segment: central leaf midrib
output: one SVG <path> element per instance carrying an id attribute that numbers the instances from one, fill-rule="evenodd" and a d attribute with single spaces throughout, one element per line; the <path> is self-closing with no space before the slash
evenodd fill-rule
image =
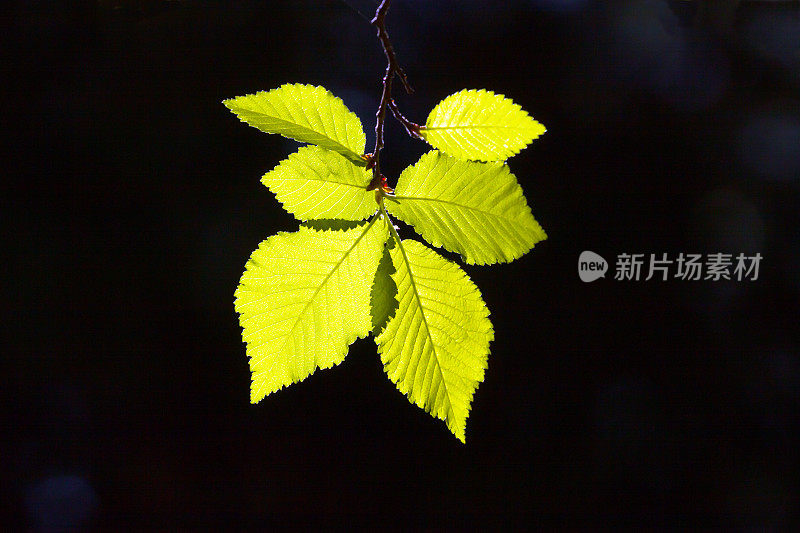
<path id="1" fill-rule="evenodd" d="M 327 283 L 331 277 L 341 266 L 346 259 L 359 243 L 362 238 L 367 234 L 378 217 L 376 215 L 367 225 L 364 230 L 354 242 L 352 246 L 344 253 L 342 257 L 335 265 L 318 286 L 314 293 L 300 312 L 284 342 L 280 350 L 282 353 L 286 345 L 293 334 L 302 317 L 306 313 L 321 290 Z"/>
<path id="2" fill-rule="evenodd" d="M 451 205 L 465 209 L 478 212 L 487 215 L 502 219 L 510 223 L 518 222 L 516 221 L 518 220 L 509 218 L 500 214 L 499 214 L 473 207 L 453 201 L 427 197 L 403 196 L 396 196 L 392 199 L 398 200 L 402 199 L 424 201 L 437 202 Z"/>
<path id="3" fill-rule="evenodd" d="M 453 404 L 450 398 L 446 381 L 443 374 L 435 343 L 432 337 L 430 327 L 425 312 L 425 308 L 422 303 L 421 298 L 417 289 L 410 263 L 398 234 L 394 231 L 397 243 L 402 255 L 408 269 L 410 283 L 412 287 L 414 295 L 420 308 L 426 331 L 428 337 L 432 347 L 433 355 L 436 361 L 436 367 L 441 379 L 448 405 L 448 409 L 455 417 L 455 412 L 453 408 Z M 394 227 L 389 223 L 390 229 Z"/>
<path id="4" fill-rule="evenodd" d="M 266 117 L 284 124 L 296 127 L 306 132 L 310 132 L 330 141 L 330 143 L 339 147 L 343 150 L 341 155 L 346 155 L 348 159 L 355 163 L 358 162 L 363 163 L 362 167 L 367 164 L 360 155 L 347 146 L 344 145 L 338 141 L 322 133 L 303 125 L 261 112 L 255 111 L 248 111 L 260 117 Z"/>
<path id="5" fill-rule="evenodd" d="M 525 127 L 521 126 L 491 125 L 453 125 L 451 126 L 425 126 L 421 127 L 422 132 L 423 131 L 461 129 L 504 129 L 521 130 L 538 129 L 534 126 L 529 126 Z"/>

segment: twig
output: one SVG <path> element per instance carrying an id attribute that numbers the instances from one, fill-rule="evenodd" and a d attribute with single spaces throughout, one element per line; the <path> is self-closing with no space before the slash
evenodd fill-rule
<path id="1" fill-rule="evenodd" d="M 422 139 L 420 132 L 420 126 L 417 124 L 409 120 L 402 115 L 393 99 L 391 99 L 388 105 L 393 115 L 403 126 L 408 134 L 412 137 Z"/>
<path id="2" fill-rule="evenodd" d="M 399 78 L 406 91 L 410 94 L 414 91 L 408 82 L 405 72 L 398 64 L 385 24 L 385 19 L 391 0 L 382 0 L 377 9 L 371 24 L 375 26 L 387 60 L 387 66 L 382 81 L 382 93 L 378 109 L 376 113 L 376 124 L 375 128 L 376 138 L 374 152 L 367 156 L 368 163 L 367 167 L 373 169 L 373 178 L 367 190 L 386 187 L 386 181 L 380 171 L 380 152 L 384 145 L 384 125 L 387 107 L 391 110 L 393 115 L 403 126 L 411 136 L 419 137 L 419 126 L 405 118 L 400 112 L 392 97 L 392 83 L 395 76 Z"/>

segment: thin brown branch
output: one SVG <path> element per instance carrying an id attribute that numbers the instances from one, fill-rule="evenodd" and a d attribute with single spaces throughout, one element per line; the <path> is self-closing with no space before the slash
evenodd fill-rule
<path id="1" fill-rule="evenodd" d="M 402 115 L 393 99 L 391 99 L 388 105 L 393 115 L 403 126 L 408 134 L 412 137 L 420 139 L 422 138 L 420 134 L 420 126 L 417 124 L 409 120 Z"/>
<path id="2" fill-rule="evenodd" d="M 391 0 L 382 0 L 377 9 L 371 24 L 376 27 L 378 36 L 387 60 L 387 66 L 382 81 L 382 93 L 376 116 L 375 135 L 376 133 L 375 148 L 368 158 L 368 168 L 373 168 L 373 178 L 369 186 L 369 190 L 384 186 L 386 182 L 380 171 L 380 153 L 384 146 L 384 126 L 387 107 L 391 110 L 393 115 L 403 126 L 410 135 L 419 137 L 419 126 L 405 118 L 400 112 L 392 98 L 392 83 L 395 76 L 399 78 L 405 89 L 409 94 L 413 92 L 405 73 L 399 65 L 386 28 L 385 21 Z"/>

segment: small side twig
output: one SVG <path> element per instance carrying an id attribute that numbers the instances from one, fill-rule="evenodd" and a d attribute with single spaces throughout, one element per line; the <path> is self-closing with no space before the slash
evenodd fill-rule
<path id="1" fill-rule="evenodd" d="M 376 27 L 378 37 L 382 45 L 387 61 L 387 66 L 382 81 L 382 90 L 380 102 L 376 114 L 376 123 L 375 130 L 376 136 L 375 147 L 372 154 L 367 155 L 367 168 L 373 169 L 373 177 L 368 189 L 369 190 L 385 187 L 387 182 L 380 172 L 380 153 L 384 145 L 384 125 L 387 107 L 391 110 L 392 114 L 403 126 L 411 136 L 419 137 L 419 126 L 403 116 L 392 98 L 392 83 L 395 76 L 399 78 L 405 89 L 409 94 L 413 92 L 405 73 L 399 65 L 386 28 L 385 20 L 391 0 L 382 0 L 377 9 L 371 24 Z"/>
<path id="2" fill-rule="evenodd" d="M 409 120 L 402 115 L 393 99 L 391 99 L 388 105 L 393 115 L 403 126 L 408 134 L 412 137 L 422 139 L 420 132 L 420 126 L 417 124 Z"/>

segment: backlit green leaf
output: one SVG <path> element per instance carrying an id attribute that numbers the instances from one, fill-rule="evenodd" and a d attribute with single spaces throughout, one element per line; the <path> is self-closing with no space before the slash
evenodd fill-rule
<path id="1" fill-rule="evenodd" d="M 484 161 L 502 161 L 516 154 L 536 138 L 546 131 L 545 127 L 528 115 L 528 113 L 510 99 L 486 90 L 463 90 L 442 100 L 431 112 L 420 132 L 424 139 L 434 147 L 452 156 L 464 159 Z"/>
<path id="2" fill-rule="evenodd" d="M 362 157 L 365 146 L 365 135 L 359 118 L 348 109 L 341 100 L 322 87 L 299 84 L 286 84 L 276 89 L 226 100 L 222 102 L 243 121 L 267 133 L 276 133 L 298 141 L 317 145 L 324 148 L 338 152 L 356 164 L 364 167 L 366 163 Z"/>
<path id="3" fill-rule="evenodd" d="M 351 220 L 361 220 L 375 213 L 377 209 L 374 192 L 365 190 L 373 175 L 364 168 L 356 166 L 337 153 L 314 146 L 304 146 L 284 160 L 275 168 L 263 176 L 262 183 L 272 190 L 285 209 L 301 220 L 324 218 L 337 218 Z"/>
<path id="4" fill-rule="evenodd" d="M 386 201 L 386 208 L 392 214 L 412 225 L 430 243 L 461 254 L 466 262 L 481 264 L 512 261 L 527 252 L 538 242 L 546 238 L 545 232 L 533 217 L 516 178 L 503 163 L 481 163 L 456 159 L 435 150 L 423 155 L 416 164 L 405 169 L 399 177 L 394 197 Z"/>
<path id="5" fill-rule="evenodd" d="M 384 367 L 389 377 L 410 400 L 433 415 L 446 421 L 447 426 L 460 441 L 465 441 L 465 427 L 473 395 L 486 370 L 490 342 L 495 336 L 488 317 L 489 313 L 476 286 L 457 265 L 443 258 L 422 244 L 412 240 L 405 240 L 397 243 L 390 252 L 396 272 L 392 276 L 397 286 L 398 309 L 376 340 Z"/>
<path id="6" fill-rule="evenodd" d="M 267 395 L 285 386 L 302 380 L 318 368 L 327 368 L 342 362 L 350 344 L 371 331 L 370 290 L 387 235 L 387 227 L 383 218 L 376 217 L 370 222 L 345 231 L 319 231 L 303 226 L 295 233 L 280 233 L 265 240 L 251 256 L 236 292 L 235 309 L 239 313 L 252 374 L 251 402 L 256 403 Z"/>

